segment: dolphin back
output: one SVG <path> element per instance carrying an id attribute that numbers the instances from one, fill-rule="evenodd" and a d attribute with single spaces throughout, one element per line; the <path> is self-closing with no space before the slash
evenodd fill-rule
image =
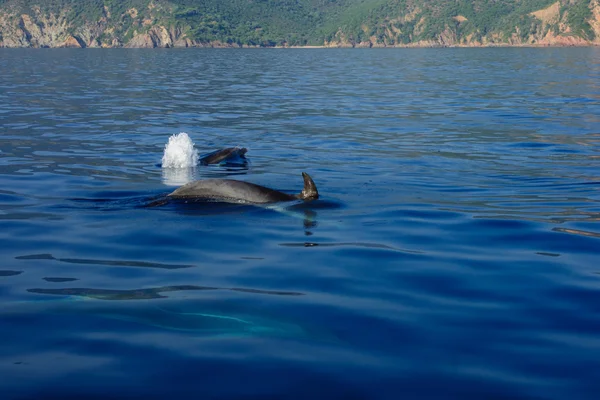
<path id="1" fill-rule="evenodd" d="M 293 195 L 255 184 L 247 182 L 229 179 L 205 179 L 191 182 L 175 190 L 167 196 L 176 199 L 188 199 L 220 201 L 238 203 L 254 203 L 261 204 L 295 200 L 300 199 L 307 201 L 317 199 L 319 196 L 315 183 L 309 175 L 303 172 L 304 186 L 302 192 L 297 195 Z"/>
<path id="2" fill-rule="evenodd" d="M 232 147 L 228 148 L 217 150 L 202 156 L 199 161 L 201 165 L 217 164 L 223 162 L 241 160 L 245 160 L 245 155 L 248 149 L 237 147 Z"/>
<path id="3" fill-rule="evenodd" d="M 208 200 L 245 203 L 269 203 L 281 201 L 289 201 L 297 198 L 294 196 L 265 187 L 251 183 L 228 179 L 205 179 L 189 183 L 177 189 L 168 195 L 168 197 L 186 199 Z"/>

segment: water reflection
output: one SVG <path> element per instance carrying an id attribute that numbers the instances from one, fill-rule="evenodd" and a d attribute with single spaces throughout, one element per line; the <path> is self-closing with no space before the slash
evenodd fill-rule
<path id="1" fill-rule="evenodd" d="M 304 217 L 303 224 L 305 231 L 305 235 L 308 236 L 314 235 L 312 229 L 316 228 L 317 224 L 317 214 L 315 211 L 306 209 L 308 210 L 304 210 Z"/>
<path id="2" fill-rule="evenodd" d="M 202 198 L 174 199 L 163 196 L 159 196 L 148 203 L 145 207 L 159 207 L 168 205 L 172 206 L 175 212 L 187 215 L 216 215 L 239 214 L 264 210 L 272 211 L 293 218 L 302 220 L 302 226 L 305 231 L 305 235 L 310 236 L 318 225 L 318 214 L 314 209 L 321 209 L 336 208 L 340 206 L 338 203 L 318 200 L 305 202 L 301 200 L 280 203 L 262 204 L 246 203 L 242 202 L 238 203 L 234 203 Z"/>
<path id="3" fill-rule="evenodd" d="M 195 179 L 196 169 L 195 167 L 186 167 L 182 168 L 162 168 L 162 181 L 164 185 L 171 186 L 181 186 L 193 181 Z"/>
<path id="4" fill-rule="evenodd" d="M 354 247 L 358 247 L 375 249 L 388 250 L 405 253 L 414 254 L 424 254 L 424 252 L 416 250 L 402 249 L 382 244 L 372 243 L 357 242 L 339 243 L 327 243 L 307 242 L 303 242 L 293 243 L 287 242 L 289 243 L 280 243 L 279 246 L 290 247 Z"/>
<path id="5" fill-rule="evenodd" d="M 576 229 L 564 228 L 556 227 L 551 230 L 558 232 L 566 233 L 584 236 L 598 238 L 600 238 L 600 233 L 598 232 L 594 232 Z"/>
<path id="6" fill-rule="evenodd" d="M 207 178 L 218 178 L 230 175 L 243 175 L 247 173 L 248 167 L 247 163 L 240 164 L 236 163 L 223 162 L 217 166 L 204 166 L 202 171 L 197 167 L 173 168 L 162 168 L 161 171 L 163 184 L 170 186 L 181 186 L 198 179 L 200 174 Z"/>

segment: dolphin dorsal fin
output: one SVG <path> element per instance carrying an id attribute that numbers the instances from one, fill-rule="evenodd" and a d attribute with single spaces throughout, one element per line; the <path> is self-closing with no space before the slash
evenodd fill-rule
<path id="1" fill-rule="evenodd" d="M 319 195 L 315 184 L 311 177 L 306 173 L 302 171 L 302 175 L 304 180 L 304 187 L 302 191 L 297 197 L 304 200 L 313 200 L 318 199 Z"/>

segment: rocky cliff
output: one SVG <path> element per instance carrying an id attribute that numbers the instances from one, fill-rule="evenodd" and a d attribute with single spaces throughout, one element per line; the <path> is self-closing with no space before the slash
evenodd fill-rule
<path id="1" fill-rule="evenodd" d="M 128 9 L 122 14 L 116 15 L 105 6 L 101 16 L 95 20 L 86 19 L 77 21 L 73 19 L 73 9 L 65 8 L 57 12 L 45 10 L 39 6 L 34 6 L 26 13 L 8 9 L 0 13 L 0 47 L 34 47 L 39 48 L 48 47 L 52 48 L 69 47 L 78 48 L 93 47 L 138 47 L 143 48 L 166 47 L 185 47 L 203 45 L 186 36 L 187 28 L 166 20 L 165 16 L 172 10 L 151 2 L 145 10 L 139 10 L 135 8 Z"/>

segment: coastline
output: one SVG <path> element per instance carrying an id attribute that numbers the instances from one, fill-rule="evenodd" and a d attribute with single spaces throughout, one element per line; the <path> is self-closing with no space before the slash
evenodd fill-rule
<path id="1" fill-rule="evenodd" d="M 440 49 L 445 48 L 451 49 L 452 48 L 559 48 L 578 47 L 583 48 L 587 47 L 591 48 L 600 47 L 600 42 L 579 42 L 577 43 L 529 43 L 521 44 L 499 43 L 477 44 L 414 44 L 392 45 L 328 45 L 286 46 L 270 46 L 226 45 L 195 44 L 184 46 L 101 46 L 66 46 L 62 45 L 56 46 L 5 46 L 0 43 L 0 49 L 63 49 L 68 48 L 75 49 L 206 49 L 210 48 L 215 49 L 413 49 L 436 48 Z"/>

